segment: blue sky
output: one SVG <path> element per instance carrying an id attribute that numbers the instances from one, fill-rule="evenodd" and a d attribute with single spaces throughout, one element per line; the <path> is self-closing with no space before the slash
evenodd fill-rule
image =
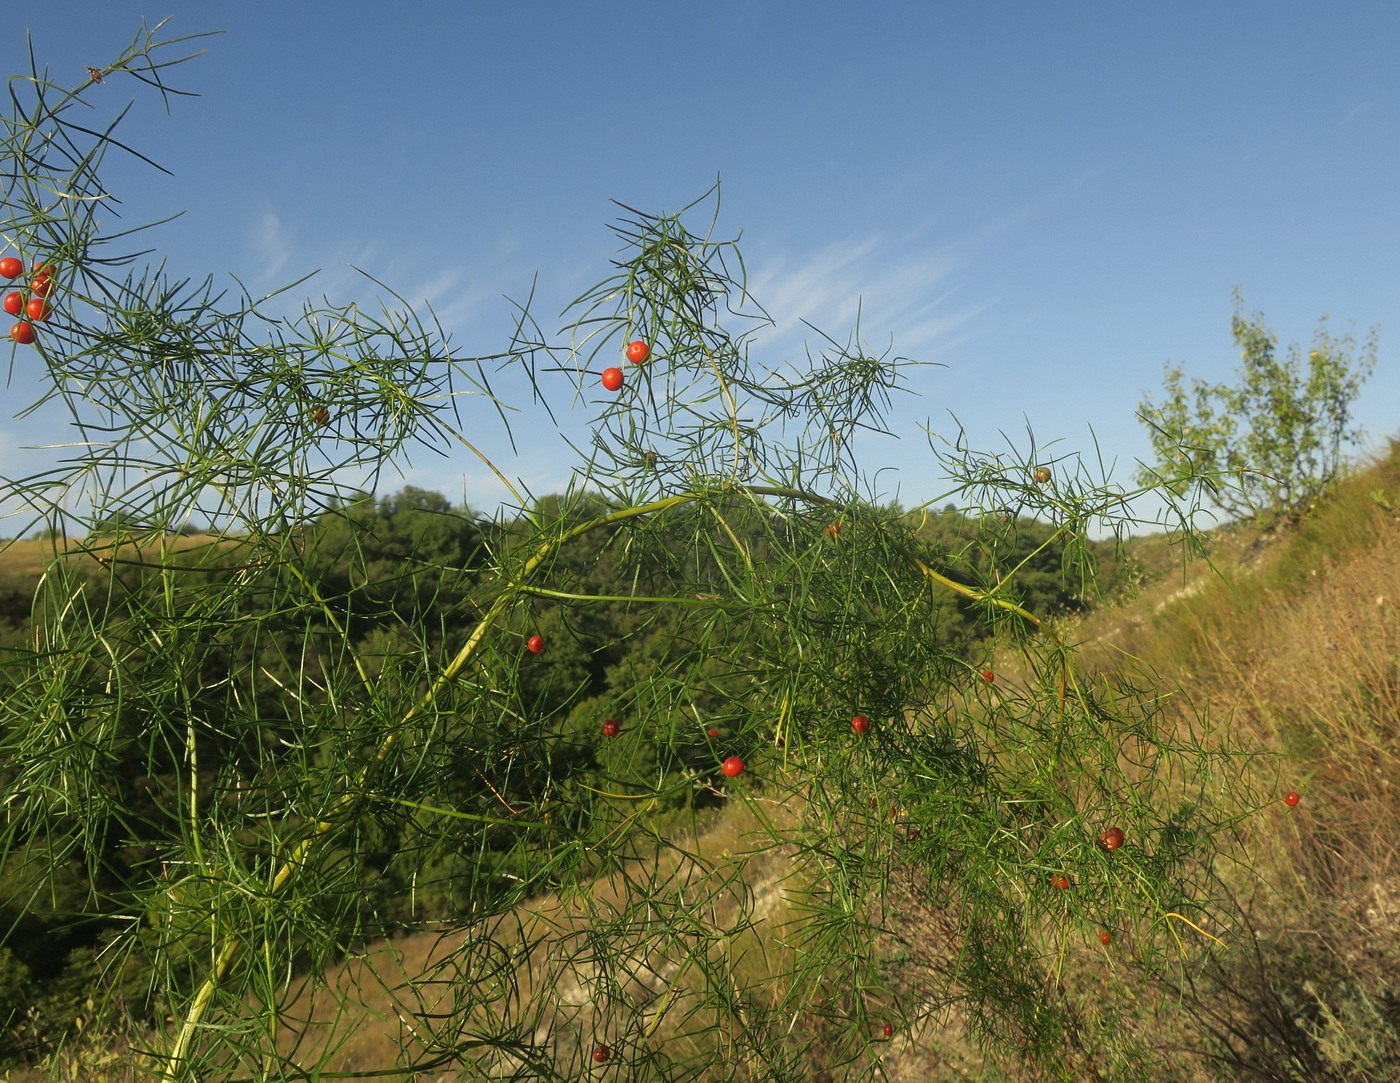
<path id="1" fill-rule="evenodd" d="M 942 366 L 917 369 L 891 420 L 898 439 L 870 437 L 857 451 L 887 492 L 912 505 L 945 491 L 922 428 L 953 434 L 955 414 L 976 445 L 996 449 L 1003 433 L 1094 454 L 1091 428 L 1121 482 L 1149 447 L 1134 410 L 1170 360 L 1209 380 L 1229 379 L 1238 360 L 1228 331 L 1235 286 L 1286 342 L 1307 341 L 1324 313 L 1335 332 L 1381 326 L 1380 363 L 1357 408 L 1373 447 L 1400 431 L 1400 378 L 1392 359 L 1400 321 L 1400 7 L 1389 3 L 824 3 L 474 3 L 430 4 L 187 2 L 164 9 L 114 0 L 11 11 L 0 44 L 0 71 L 26 69 L 24 28 L 54 77 L 82 81 L 84 64 L 103 65 L 147 22 L 173 15 L 169 33 L 226 30 L 172 80 L 202 96 L 175 101 L 168 117 L 148 95 L 122 130 L 174 176 L 123 168 L 114 183 L 133 223 L 183 209 L 186 214 L 153 236 L 177 273 L 230 272 L 258 290 L 319 270 L 311 291 L 340 300 L 363 294 L 353 264 L 434 307 L 460 353 L 489 354 L 504 347 L 512 314 L 502 295 L 523 297 L 538 273 L 537 314 L 549 330 L 566 301 L 609 273 L 615 200 L 650 211 L 674 211 L 722 180 L 721 232 L 740 232 L 753 292 L 779 323 L 755 347 L 775 358 L 799 354 L 805 318 L 843 339 L 858 311 L 869 344 Z M 481 411 L 473 435 L 538 493 L 563 486 L 561 448 L 535 423 L 515 459 L 491 413 Z M 404 479 L 489 510 L 501 494 L 476 463 L 418 455 Z M 32 462 L 14 448 L 37 441 L 35 424 L 0 418 L 6 474 Z M 33 390 L 19 365 L 9 396 L 17 402 Z"/>

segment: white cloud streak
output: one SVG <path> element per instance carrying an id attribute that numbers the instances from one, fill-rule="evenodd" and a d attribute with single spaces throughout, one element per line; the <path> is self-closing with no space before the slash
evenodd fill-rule
<path id="1" fill-rule="evenodd" d="M 257 281 L 260 288 L 271 288 L 278 284 L 283 270 L 291 260 L 293 253 L 291 240 L 278 215 L 273 209 L 266 209 L 254 223 L 250 242 L 253 250 L 259 254 L 260 266 Z"/>
<path id="2" fill-rule="evenodd" d="M 862 336 L 878 349 L 882 340 L 892 336 L 897 353 L 931 361 L 959 335 L 959 341 L 973 333 L 967 326 L 986 304 L 953 304 L 959 288 L 952 282 L 963 263 L 952 245 L 892 258 L 889 245 L 878 234 L 866 238 L 827 246 L 808 257 L 780 256 L 759 264 L 749 283 L 751 293 L 777 322 L 776 334 L 785 341 L 789 336 L 811 337 L 801 325 L 804 320 L 840 341 L 860 320 Z"/>

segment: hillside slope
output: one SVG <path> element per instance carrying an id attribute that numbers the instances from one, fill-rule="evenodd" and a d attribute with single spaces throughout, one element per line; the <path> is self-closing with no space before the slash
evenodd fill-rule
<path id="1" fill-rule="evenodd" d="M 1266 534 L 1244 527 L 1215 532 L 1209 558 L 1171 567 L 1129 604 L 1101 610 L 1075 629 L 1106 674 L 1149 674 L 1176 698 L 1178 713 L 1204 712 L 1229 723 L 1235 735 L 1269 753 L 1253 766 L 1262 805 L 1239 836 L 1240 865 L 1222 874 L 1223 918 L 1237 932 L 1202 973 L 1169 1033 L 1182 1050 L 1198 1054 L 1202 1078 L 1389 1080 L 1400 1078 L 1400 442 L 1392 442 L 1385 456 L 1350 476 L 1296 524 Z"/>

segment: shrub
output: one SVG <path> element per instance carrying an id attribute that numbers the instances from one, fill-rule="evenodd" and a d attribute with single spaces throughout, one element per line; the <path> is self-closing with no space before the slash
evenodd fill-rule
<path id="1" fill-rule="evenodd" d="M 1052 598 L 1044 553 L 1074 582 L 1095 572 L 1089 536 L 1125 505 L 1112 486 L 1038 480 L 1036 456 L 942 455 L 974 522 L 1010 507 L 1045 526 L 999 533 L 950 562 L 904 512 L 869 501 L 849 437 L 881 426 L 907 363 L 834 338 L 798 367 L 757 362 L 753 334 L 767 319 L 747 292 L 737 246 L 702 217 L 714 194 L 671 215 L 623 209 L 614 272 L 577 301 L 557 342 L 522 309 L 516 338 L 500 353 L 464 359 L 383 285 L 379 312 L 327 302 L 276 318 L 265 301 L 167 279 L 101 228 L 101 161 L 126 147 L 85 113 L 94 82 L 65 91 L 34 71 L 5 129 L 3 237 L 26 258 L 55 266 L 54 316 L 29 356 L 48 373 L 44 397 L 104 434 L 45 477 L 4 483 L 43 523 L 137 521 L 151 530 L 114 553 L 100 539 L 47 567 L 30 648 L 7 655 L 8 712 L 0 739 L 4 851 L 28 854 L 31 881 L 15 885 L 9 905 L 30 910 L 65 869 L 82 869 L 81 921 L 109 967 L 93 995 L 145 1016 L 144 1063 L 169 1081 L 239 1075 L 288 1080 L 331 1070 L 347 1034 L 310 1025 L 312 1001 L 378 1005 L 404 1025 L 390 1070 L 406 1075 L 458 1065 L 498 1078 L 577 1079 L 606 1045 L 610 1072 L 642 1079 L 869 1077 L 880 1072 L 871 1014 L 914 1028 L 964 1003 L 978 1037 L 1060 1073 L 1078 1073 L 1106 1051 L 1146 1071 L 1154 1052 L 1104 1011 L 1085 1012 L 1059 979 L 1066 957 L 1110 921 L 1133 951 L 1125 979 L 1178 966 L 1233 816 L 1238 767 L 1200 731 L 1161 725 L 1155 691 L 1094 685 L 1031 599 Z M 525 373 L 543 406 L 561 392 L 590 410 L 590 444 L 566 493 L 519 504 L 490 525 L 418 493 L 370 507 L 359 489 L 417 448 L 465 447 L 512 485 L 478 434 L 468 442 L 456 414 L 464 391 L 500 406 L 486 374 L 495 365 Z M 334 964 L 360 955 L 372 933 L 417 922 L 443 931 L 442 949 L 412 974 Z M 98 76 L 170 88 L 171 46 L 148 31 Z M 896 874 L 938 909 L 932 950 L 886 904 Z M 717 853 L 698 840 L 701 808 L 741 805 L 752 828 Z M 652 347 L 618 392 L 599 392 L 596 372 L 639 338 Z M 949 599 L 974 611 L 991 642 L 944 638 Z M 784 853 L 787 883 L 756 891 L 744 870 Z M 214 536 L 193 555 L 174 531 L 197 518 Z M 587 717 L 610 703 L 626 727 L 605 740 Z M 1107 823 L 1122 824 L 1129 840 L 1110 854 L 1095 841 Z M 985 670 L 997 651 L 1017 664 Z"/>
<path id="2" fill-rule="evenodd" d="M 1204 490 L 1208 500 L 1231 517 L 1288 517 L 1312 502 L 1336 480 L 1346 461 L 1344 452 L 1360 440 L 1360 430 L 1352 426 L 1351 407 L 1375 365 L 1378 333 L 1374 328 L 1359 348 L 1353 336 L 1333 337 L 1321 322 L 1306 357 L 1295 343 L 1280 358 L 1276 338 L 1258 313 L 1246 318 L 1238 291 L 1231 332 L 1243 359 L 1234 386 L 1192 379 L 1188 387 L 1183 369 L 1167 364 L 1161 403 L 1146 397 L 1139 405 L 1139 416 L 1149 432 L 1154 459 L 1139 470 L 1142 482 L 1164 484 L 1181 496 L 1196 487 Z"/>

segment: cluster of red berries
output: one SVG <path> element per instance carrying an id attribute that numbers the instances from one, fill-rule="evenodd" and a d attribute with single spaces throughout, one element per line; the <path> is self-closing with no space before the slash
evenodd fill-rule
<path id="1" fill-rule="evenodd" d="M 650 355 L 650 346 L 645 341 L 635 340 L 628 345 L 626 349 L 627 360 L 634 365 L 640 365 L 646 362 Z M 601 383 L 605 390 L 612 392 L 619 391 L 623 385 L 624 377 L 622 369 L 618 367 L 608 367 L 601 373 Z"/>
<path id="2" fill-rule="evenodd" d="M 13 341 L 20 344 L 32 344 L 36 338 L 34 324 L 46 321 L 54 310 L 47 299 L 52 291 L 54 270 L 52 266 L 37 263 L 32 267 L 27 299 L 21 291 L 13 290 L 6 294 L 0 304 L 8 315 L 25 317 L 11 327 L 9 334 Z M 10 281 L 24 273 L 21 259 L 12 256 L 0 259 L 0 276 Z"/>

